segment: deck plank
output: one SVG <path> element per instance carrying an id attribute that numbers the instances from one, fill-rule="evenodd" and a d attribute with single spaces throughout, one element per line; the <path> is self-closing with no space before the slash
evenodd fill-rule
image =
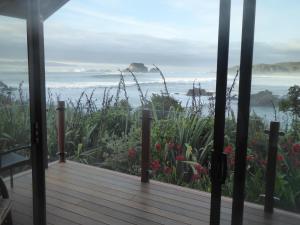
<path id="1" fill-rule="evenodd" d="M 124 225 L 134 224 L 135 225 L 192 224 L 197 224 L 204 225 L 209 223 L 210 194 L 173 185 L 152 181 L 148 184 L 141 184 L 139 178 L 134 176 L 129 175 L 68 161 L 64 164 L 55 163 L 51 164 L 46 172 L 47 202 L 47 224 L 52 225 L 92 225 L 101 224 L 113 225 L 117 224 Z M 15 176 L 15 187 L 9 192 L 13 201 L 13 216 L 14 224 L 21 225 L 32 225 L 32 204 L 31 171 Z M 263 225 L 298 225 L 300 220 L 300 215 L 276 209 L 274 215 L 268 217 L 264 214 L 262 206 L 250 203 L 245 203 L 244 225 L 258 224 Z M 230 224 L 231 210 L 232 199 L 224 197 L 222 199 L 221 220 L 224 225 Z"/>

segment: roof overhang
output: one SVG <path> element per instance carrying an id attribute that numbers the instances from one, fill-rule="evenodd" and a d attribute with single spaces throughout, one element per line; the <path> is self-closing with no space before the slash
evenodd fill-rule
<path id="1" fill-rule="evenodd" d="M 1 15 L 18 18 L 22 19 L 26 19 L 27 17 L 27 4 L 28 0 L 0 0 L 0 15 Z M 70 0 L 40 0 L 40 10 L 43 20 L 45 20 L 49 17 L 54 13 L 66 3 Z"/>

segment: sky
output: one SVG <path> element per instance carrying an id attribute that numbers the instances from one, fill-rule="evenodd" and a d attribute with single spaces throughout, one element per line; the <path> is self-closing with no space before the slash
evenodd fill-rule
<path id="1" fill-rule="evenodd" d="M 71 0 L 44 23 L 45 34 L 45 51 L 47 71 L 64 71 L 113 70 L 122 69 L 132 62 L 140 62 L 150 65 L 155 64 L 167 71 L 216 71 L 219 4 L 219 0 L 83 0 Z M 300 0 L 257 0 L 257 6 L 255 36 L 254 63 L 272 63 L 288 61 L 300 61 L 300 31 L 299 27 L 300 15 Z M 0 16 L 0 66 L 2 70 L 23 67 L 26 63 L 26 26 L 24 21 Z M 230 43 L 229 66 L 239 65 L 243 0 L 232 0 Z"/>

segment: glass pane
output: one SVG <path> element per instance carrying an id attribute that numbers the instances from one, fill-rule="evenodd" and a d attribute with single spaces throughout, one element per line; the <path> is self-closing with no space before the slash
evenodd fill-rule
<path id="1" fill-rule="evenodd" d="M 256 29 L 252 88 L 251 103 L 252 121 L 250 122 L 249 133 L 248 158 L 249 158 L 247 170 L 246 200 L 252 202 L 264 205 L 266 186 L 266 176 L 267 158 L 269 147 L 269 135 L 264 133 L 264 130 L 270 130 L 270 121 L 276 121 L 280 122 L 280 131 L 284 131 L 285 135 L 279 137 L 278 146 L 278 152 L 275 160 L 277 161 L 275 184 L 274 203 L 274 207 L 293 212 L 300 212 L 299 187 L 300 182 L 299 177 L 299 155 L 298 146 L 300 138 L 299 133 L 298 112 L 300 92 L 299 65 L 299 55 L 295 54 L 294 40 L 299 37 L 299 33 L 294 32 L 297 26 L 294 21 L 299 20 L 299 16 L 294 7 L 299 6 L 298 2 L 294 1 L 287 7 L 283 7 L 282 2 L 274 2 L 271 4 L 267 2 L 257 2 L 257 8 Z M 245 214 L 250 213 L 251 209 L 246 208 Z M 287 218 L 282 216 L 281 221 L 285 221 Z M 276 27 L 269 26 L 276 23 Z M 280 41 L 280 48 L 277 47 Z"/>
<path id="2" fill-rule="evenodd" d="M 1 175 L 4 179 L 9 192 L 10 198 L 13 199 L 13 210 L 12 214 L 14 223 L 27 224 L 32 224 L 32 200 L 30 160 L 30 123 L 29 100 L 28 77 L 27 48 L 26 22 L 22 20 L 0 16 L 0 31 L 1 35 L 0 40 L 0 113 L 1 117 L 0 124 L 0 143 L 1 165 Z M 10 174 L 11 168 L 14 175 Z"/>
<path id="3" fill-rule="evenodd" d="M 174 1 L 129 1 L 125 4 L 116 4 L 110 1 L 91 2 L 87 5 L 75 0 L 69 2 L 63 9 L 48 20 L 45 25 L 45 42 L 47 71 L 46 75 L 48 96 L 48 142 L 49 156 L 51 160 L 57 160 L 56 125 L 56 103 L 58 99 L 66 101 L 66 150 L 69 159 L 134 175 L 141 175 L 141 109 L 144 104 L 151 110 L 153 117 L 151 128 L 151 152 L 150 173 L 151 179 L 204 191 L 211 192 L 211 186 L 208 172 L 212 147 L 215 85 L 216 79 L 216 65 L 219 6 L 219 1 L 190 1 L 186 2 Z M 209 215 L 209 196 L 205 200 L 206 214 Z M 226 145 L 233 142 L 234 132 L 229 128 L 232 140 L 227 140 Z M 236 111 L 236 101 L 233 96 L 231 108 Z M 230 74 L 230 83 L 234 80 L 235 74 Z M 233 118 L 230 127 L 236 126 Z M 231 110 L 228 110 L 228 118 L 231 118 Z M 235 36 L 234 42 L 241 37 Z M 225 196 L 232 194 L 224 191 Z M 228 191 L 232 183 L 228 182 Z M 155 65 L 161 70 L 161 74 Z"/>

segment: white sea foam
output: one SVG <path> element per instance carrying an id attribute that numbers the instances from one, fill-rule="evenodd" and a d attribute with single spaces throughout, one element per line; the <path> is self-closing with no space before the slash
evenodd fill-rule
<path id="1" fill-rule="evenodd" d="M 98 79 L 94 81 L 86 81 L 82 80 L 66 82 L 67 81 L 52 81 L 50 80 L 46 82 L 46 87 L 49 88 L 57 89 L 66 88 L 98 88 L 113 87 L 117 87 L 118 85 L 119 80 L 111 81 L 99 81 L 99 79 Z M 183 78 L 177 77 L 167 77 L 166 81 L 168 85 L 185 84 L 190 84 L 192 85 L 195 81 L 195 84 L 198 84 L 198 82 L 202 83 L 203 82 L 210 82 L 215 81 L 215 78 L 203 78 L 187 77 Z M 143 86 L 156 85 L 164 84 L 163 83 L 162 79 L 154 79 L 150 80 L 146 79 L 148 80 L 143 80 L 139 81 L 139 84 Z M 131 81 L 127 79 L 125 82 L 126 86 L 131 87 L 129 86 L 134 86 L 136 85 L 135 81 L 131 80 Z"/>

